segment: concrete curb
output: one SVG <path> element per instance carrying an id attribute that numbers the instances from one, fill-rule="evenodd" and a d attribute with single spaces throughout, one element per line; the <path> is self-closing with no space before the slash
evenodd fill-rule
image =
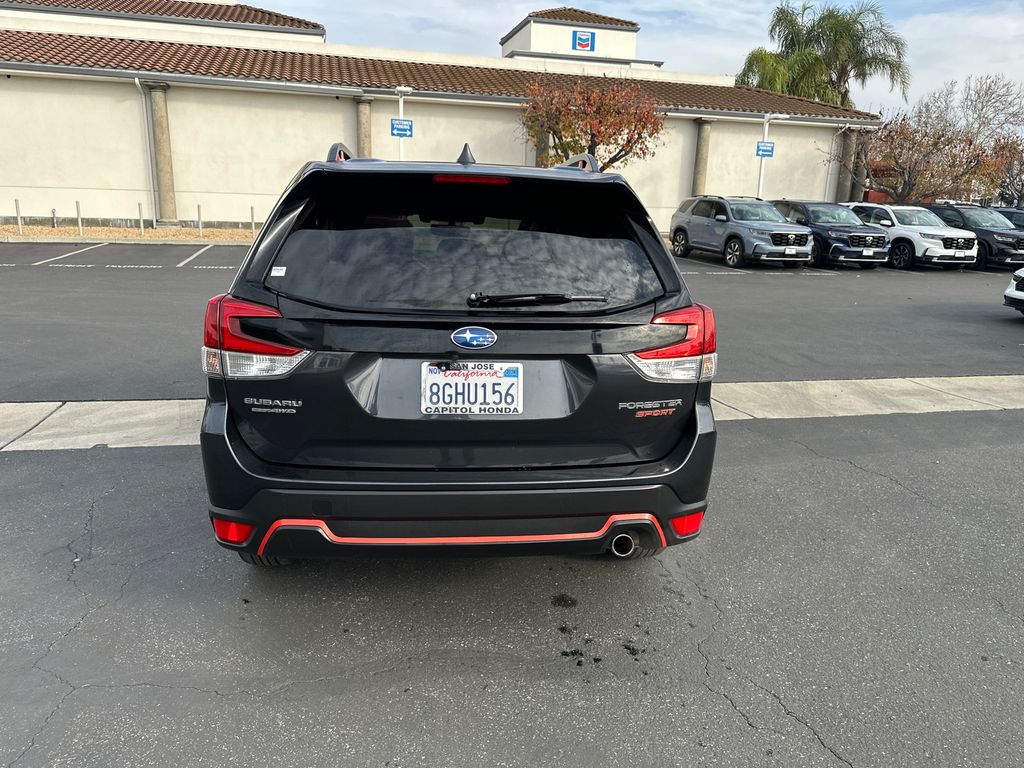
<path id="1" fill-rule="evenodd" d="M 83 237 L 79 238 L 38 238 L 15 236 L 0 236 L 0 243 L 26 243 L 49 244 L 104 243 L 115 245 L 135 244 L 140 245 L 198 245 L 250 246 L 253 241 L 231 240 L 171 240 L 111 239 Z"/>

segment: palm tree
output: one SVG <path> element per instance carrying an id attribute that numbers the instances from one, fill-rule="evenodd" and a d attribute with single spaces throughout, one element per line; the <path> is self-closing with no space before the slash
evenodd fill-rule
<path id="1" fill-rule="evenodd" d="M 911 76 L 906 63 L 906 41 L 891 27 L 878 3 L 863 0 L 848 9 L 829 4 L 816 13 L 811 3 L 805 1 L 798 9 L 786 1 L 774 9 L 769 26 L 769 36 L 778 50 L 755 49 L 749 53 L 737 78 L 737 83 L 849 107 L 853 105 L 849 93 L 852 82 L 862 85 L 875 76 L 885 77 L 893 90 L 898 86 L 905 99 Z"/>

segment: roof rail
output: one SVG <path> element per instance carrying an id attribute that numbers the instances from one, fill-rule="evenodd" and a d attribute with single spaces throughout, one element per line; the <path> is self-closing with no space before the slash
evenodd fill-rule
<path id="1" fill-rule="evenodd" d="M 562 169 L 579 169 L 594 173 L 601 173 L 599 164 L 597 160 L 592 154 L 586 153 L 580 153 L 569 158 L 555 167 Z"/>
<path id="2" fill-rule="evenodd" d="M 328 152 L 326 162 L 342 162 L 353 159 L 354 155 L 348 147 L 340 142 L 332 144 Z"/>

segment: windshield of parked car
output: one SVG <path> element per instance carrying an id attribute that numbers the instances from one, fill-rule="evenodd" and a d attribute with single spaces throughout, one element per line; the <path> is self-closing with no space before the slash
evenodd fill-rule
<path id="1" fill-rule="evenodd" d="M 665 292 L 649 255 L 660 244 L 652 232 L 645 235 L 615 186 L 500 178 L 500 183 L 456 183 L 426 174 L 377 174 L 359 179 L 329 179 L 314 195 L 279 251 L 266 285 L 286 296 L 334 308 L 375 311 L 466 311 L 469 294 L 554 293 L 605 297 L 603 302 L 569 302 L 552 306 L 501 305 L 502 313 L 546 311 L 568 313 L 605 312 L 649 302 Z"/>
<path id="2" fill-rule="evenodd" d="M 1013 224 L 1005 217 L 997 212 L 990 209 L 982 208 L 965 208 L 959 209 L 970 226 L 983 227 L 997 229 L 1013 229 Z"/>
<path id="3" fill-rule="evenodd" d="M 947 227 L 948 225 L 932 212 L 925 209 L 898 209 L 893 211 L 896 221 L 901 225 L 914 227 L 919 226 Z"/>
<path id="4" fill-rule="evenodd" d="M 823 204 L 807 205 L 809 221 L 814 224 L 837 225 L 847 225 L 860 226 L 864 224 L 851 209 L 839 205 Z"/>
<path id="5" fill-rule="evenodd" d="M 759 202 L 749 203 L 737 203 L 733 202 L 731 206 L 734 218 L 739 221 L 782 222 L 786 221 L 785 217 L 771 204 Z"/>

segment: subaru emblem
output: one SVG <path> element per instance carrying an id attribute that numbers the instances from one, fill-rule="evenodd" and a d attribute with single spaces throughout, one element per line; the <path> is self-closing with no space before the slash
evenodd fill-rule
<path id="1" fill-rule="evenodd" d="M 457 346 L 464 349 L 484 349 L 493 345 L 497 340 L 497 335 L 489 329 L 482 327 L 468 326 L 459 328 L 451 334 L 451 340 Z"/>

